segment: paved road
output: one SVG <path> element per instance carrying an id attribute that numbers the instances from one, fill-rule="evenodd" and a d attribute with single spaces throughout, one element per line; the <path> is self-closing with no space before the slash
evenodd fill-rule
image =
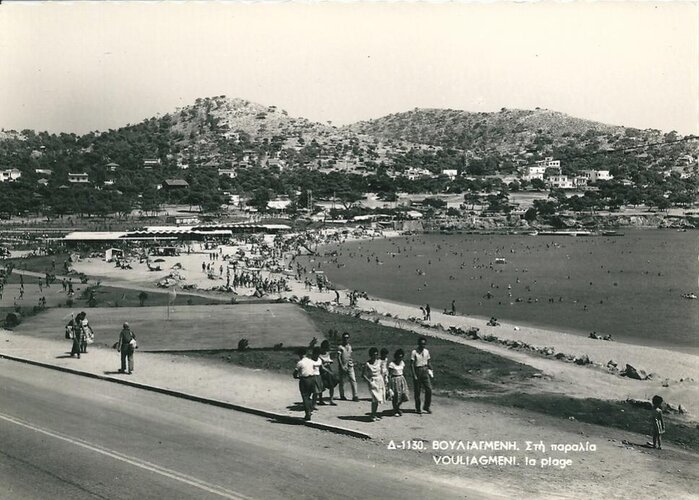
<path id="1" fill-rule="evenodd" d="M 47 498 L 140 498 L 375 498 L 493 498 L 473 490 L 460 477 L 442 475 L 425 470 L 426 457 L 386 450 L 382 445 L 297 426 L 273 423 L 262 418 L 5 360 L 0 360 L 0 498 L 24 499 Z"/>

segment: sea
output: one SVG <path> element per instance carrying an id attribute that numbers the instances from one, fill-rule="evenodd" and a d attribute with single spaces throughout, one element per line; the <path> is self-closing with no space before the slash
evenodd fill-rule
<path id="1" fill-rule="evenodd" d="M 337 287 L 365 291 L 371 296 L 416 306 L 416 317 L 420 315 L 419 307 L 429 304 L 432 311 L 450 311 L 453 303 L 457 314 L 500 319 L 517 324 L 588 336 L 591 331 L 601 335 L 611 334 L 615 341 L 659 347 L 699 355 L 699 300 L 683 299 L 683 294 L 699 294 L 699 232 L 652 229 L 630 229 L 617 236 L 502 235 L 468 234 L 422 234 L 393 238 L 355 241 L 324 247 L 319 255 L 302 260 L 308 271 L 322 271 Z"/>

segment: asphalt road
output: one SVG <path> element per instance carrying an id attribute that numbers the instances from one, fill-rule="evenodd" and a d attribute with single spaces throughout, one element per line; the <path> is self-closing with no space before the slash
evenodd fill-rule
<path id="1" fill-rule="evenodd" d="M 0 359 L 0 498 L 29 499 L 137 498 L 141 499 L 218 498 L 421 498 L 493 498 L 472 488 L 460 477 L 436 474 L 425 467 L 428 461 L 414 453 L 390 451 L 383 445 L 298 426 L 275 423 L 262 418 L 96 380 Z"/>

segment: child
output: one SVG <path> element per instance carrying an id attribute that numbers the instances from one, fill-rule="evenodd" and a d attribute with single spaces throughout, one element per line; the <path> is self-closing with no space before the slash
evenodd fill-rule
<path id="1" fill-rule="evenodd" d="M 646 443 L 656 449 L 656 442 L 657 444 L 657 448 L 661 450 L 661 435 L 665 433 L 665 429 L 661 406 L 663 402 L 663 398 L 657 395 L 652 398 L 653 412 L 651 422 L 651 433 L 654 441 Z"/>

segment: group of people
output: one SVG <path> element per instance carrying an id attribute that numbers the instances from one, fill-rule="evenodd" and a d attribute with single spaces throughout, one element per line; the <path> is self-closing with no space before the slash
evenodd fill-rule
<path id="1" fill-rule="evenodd" d="M 83 311 L 76 316 L 72 316 L 65 328 L 65 339 L 72 339 L 71 357 L 76 356 L 79 360 L 82 354 L 86 354 L 88 345 L 93 343 L 95 338 L 94 332 L 88 321 L 86 313 Z M 134 368 L 134 351 L 137 347 L 136 338 L 128 323 L 124 322 L 117 341 L 113 346 L 120 352 L 121 362 L 121 367 L 119 373 L 133 374 Z"/>
<path id="2" fill-rule="evenodd" d="M 66 324 L 65 331 L 65 337 L 72 340 L 71 357 L 75 356 L 79 359 L 81 358 L 81 354 L 86 354 L 88 344 L 92 344 L 94 341 L 94 332 L 89 324 L 86 313 L 82 311 L 75 317 L 71 317 L 70 321 Z"/>
<path id="3" fill-rule="evenodd" d="M 409 388 L 405 377 L 409 374 L 413 382 L 413 394 L 416 413 L 431 413 L 432 380 L 433 376 L 430 353 L 426 347 L 427 339 L 420 336 L 416 348 L 411 352 L 408 372 L 403 349 L 397 349 L 389 362 L 389 349 L 372 347 L 368 351 L 368 360 L 362 365 L 361 376 L 366 383 L 371 396 L 370 419 L 375 422 L 382 417 L 378 412 L 379 405 L 391 401 L 393 415 L 399 418 L 403 414 L 401 405 L 409 400 Z M 335 387 L 338 386 L 340 400 L 347 400 L 345 393 L 345 384 L 349 381 L 353 401 L 359 401 L 354 357 L 349 333 L 345 332 L 336 352 L 337 368 L 333 369 L 334 360 L 330 350 L 329 341 L 324 340 L 319 347 L 312 347 L 309 356 L 308 349 L 303 348 L 298 351 L 299 360 L 294 371 L 294 378 L 299 379 L 299 389 L 303 403 L 306 420 L 311 420 L 312 412 L 316 410 L 318 405 L 326 404 L 322 394 L 328 390 L 328 404 L 335 406 L 334 395 Z M 424 406 L 421 398 L 424 392 Z"/>

